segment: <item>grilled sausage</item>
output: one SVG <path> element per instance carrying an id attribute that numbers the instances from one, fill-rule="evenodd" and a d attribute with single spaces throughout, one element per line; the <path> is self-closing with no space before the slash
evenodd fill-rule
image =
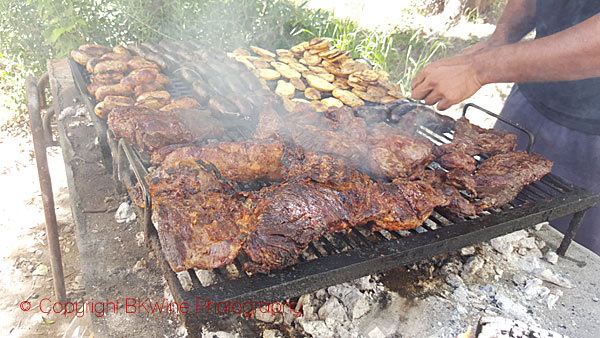
<path id="1" fill-rule="evenodd" d="M 143 68 L 141 69 L 137 69 L 133 71 L 128 75 L 121 80 L 120 82 L 129 86 L 134 87 L 138 85 L 155 82 L 158 71 L 154 68 Z"/>
<path id="2" fill-rule="evenodd" d="M 170 79 L 161 73 L 158 73 L 155 80 L 157 84 L 159 84 L 165 86 L 169 84 L 170 83 Z"/>
<path id="3" fill-rule="evenodd" d="M 131 70 L 139 69 L 144 68 L 154 68 L 158 69 L 159 68 L 157 64 L 153 62 L 147 60 L 142 57 L 138 56 L 131 58 L 127 63 L 128 69 Z"/>
<path id="4" fill-rule="evenodd" d="M 119 106 L 131 106 L 135 103 L 131 98 L 122 96 L 107 96 L 103 101 L 97 104 L 94 110 L 97 116 L 101 118 L 107 118 L 108 114 L 114 107 Z"/>
<path id="5" fill-rule="evenodd" d="M 201 81 L 197 81 L 192 84 L 192 87 L 200 103 L 204 104 L 208 103 L 209 100 L 212 94 L 212 90 L 211 89 L 205 82 Z"/>
<path id="6" fill-rule="evenodd" d="M 219 96 L 209 98 L 209 104 L 212 109 L 219 113 L 226 116 L 230 116 L 239 117 L 240 113 L 235 104 L 223 97 Z"/>
<path id="7" fill-rule="evenodd" d="M 102 61 L 96 64 L 93 69 L 93 72 L 97 74 L 98 73 L 108 73 L 110 72 L 123 73 L 127 71 L 127 65 L 125 62 L 117 60 L 109 60 L 105 61 Z"/>
<path id="8" fill-rule="evenodd" d="M 164 90 L 164 86 L 156 83 L 152 83 L 148 84 L 144 84 L 136 86 L 134 90 L 134 96 L 136 99 L 141 95 L 146 92 L 159 91 Z"/>
<path id="9" fill-rule="evenodd" d="M 164 91 L 157 91 L 147 92 L 142 94 L 138 97 L 137 97 L 136 101 L 140 102 L 151 98 L 164 101 L 165 101 L 166 104 L 168 102 L 170 98 L 170 94 L 166 91 L 162 90 Z"/>
<path id="10" fill-rule="evenodd" d="M 101 86 L 115 84 L 119 83 L 123 78 L 124 77 L 122 73 L 101 73 L 99 74 L 92 74 L 90 77 L 90 82 L 99 86 Z"/>
<path id="11" fill-rule="evenodd" d="M 195 99 L 188 97 L 182 97 L 178 98 L 172 98 L 168 105 L 165 106 L 160 109 L 162 111 L 170 111 L 178 109 L 189 109 L 197 107 L 201 105 Z"/>
<path id="12" fill-rule="evenodd" d="M 118 45 L 113 48 L 113 52 L 118 54 L 122 54 L 126 55 L 130 57 L 131 56 L 128 50 L 124 47 L 120 45 Z"/>
<path id="13" fill-rule="evenodd" d="M 72 50 L 70 54 L 74 61 L 84 66 L 86 66 L 87 62 L 94 57 L 93 55 L 79 50 Z"/>
<path id="14" fill-rule="evenodd" d="M 107 96 L 131 96 L 133 93 L 132 87 L 120 83 L 118 84 L 103 86 L 99 87 L 95 92 L 96 100 L 101 101 Z"/>
<path id="15" fill-rule="evenodd" d="M 152 98 L 148 98 L 150 99 L 143 100 L 136 103 L 136 106 L 139 106 L 154 109 L 159 109 L 165 106 L 166 102 L 165 101 Z"/>
<path id="16" fill-rule="evenodd" d="M 92 44 L 87 44 L 80 46 L 78 49 L 83 52 L 89 54 L 97 56 L 100 56 L 111 51 L 111 49 L 107 47 L 102 45 Z"/>

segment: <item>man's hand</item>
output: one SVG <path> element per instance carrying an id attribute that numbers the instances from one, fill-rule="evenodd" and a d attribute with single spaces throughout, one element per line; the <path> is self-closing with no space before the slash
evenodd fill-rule
<path id="1" fill-rule="evenodd" d="M 423 99 L 427 105 L 433 105 L 437 103 L 437 109 L 444 110 L 470 97 L 481 88 L 483 84 L 479 78 L 474 63 L 475 59 L 472 54 L 467 54 L 448 58 L 437 61 L 426 66 L 417 74 L 412 83 L 412 97 L 417 100 Z"/>

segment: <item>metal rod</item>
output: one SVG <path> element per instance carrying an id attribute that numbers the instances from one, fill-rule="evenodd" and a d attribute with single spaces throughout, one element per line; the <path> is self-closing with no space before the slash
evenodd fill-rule
<path id="1" fill-rule="evenodd" d="M 468 108 L 472 107 L 477 109 L 487 114 L 497 118 L 499 120 L 523 132 L 528 136 L 529 140 L 528 144 L 526 149 L 527 153 L 530 153 L 535 141 L 534 135 L 528 130 L 523 127 L 517 123 L 505 118 L 486 109 L 472 103 L 469 103 L 464 106 L 462 115 L 465 116 L 467 112 Z"/>
<path id="2" fill-rule="evenodd" d="M 559 247 L 556 252 L 560 256 L 564 256 L 573 239 L 575 238 L 577 231 L 579 227 L 587 209 L 582 211 L 576 212 L 573 216 L 570 222 L 569 227 L 563 238 Z"/>
<path id="3" fill-rule="evenodd" d="M 58 230 L 53 195 L 51 179 L 48 166 L 43 126 L 40 111 L 40 97 L 35 76 L 26 78 L 26 93 L 34 150 L 41 192 L 46 226 L 46 231 L 51 258 L 51 264 L 55 294 L 59 302 L 65 302 L 67 298 L 65 289 L 63 267 L 58 235 Z"/>

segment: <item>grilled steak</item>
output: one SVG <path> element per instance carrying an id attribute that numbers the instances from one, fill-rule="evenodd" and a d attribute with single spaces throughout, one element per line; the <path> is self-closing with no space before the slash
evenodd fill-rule
<path id="1" fill-rule="evenodd" d="M 475 175 L 475 179 L 477 195 L 481 200 L 477 202 L 476 206 L 479 210 L 483 210 L 501 206 L 513 200 L 523 188 L 531 183 L 540 179 L 545 175 L 551 172 L 554 163 L 537 154 L 530 154 L 520 151 L 516 151 L 503 154 L 496 155 L 484 161 L 479 167 Z"/>
<path id="2" fill-rule="evenodd" d="M 455 124 L 456 129 L 452 143 L 442 145 L 435 150 L 435 153 L 438 157 L 444 154 L 454 152 L 461 152 L 470 155 L 477 155 L 479 154 L 492 155 L 509 152 L 514 150 L 516 146 L 516 135 L 503 131 L 485 129 L 470 123 L 465 117 L 461 117 Z"/>

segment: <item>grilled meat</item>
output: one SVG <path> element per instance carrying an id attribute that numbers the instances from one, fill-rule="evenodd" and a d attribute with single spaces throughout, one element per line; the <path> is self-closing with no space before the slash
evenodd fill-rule
<path id="1" fill-rule="evenodd" d="M 407 136 L 400 134 L 396 129 L 382 123 L 375 126 L 372 130 L 368 138 L 369 144 L 369 151 L 368 155 L 370 171 L 376 176 L 387 179 L 392 179 L 398 177 L 408 177 L 417 169 L 425 166 L 434 159 L 432 152 L 433 144 L 426 139 L 421 137 Z"/>
<path id="2" fill-rule="evenodd" d="M 139 68 L 132 71 L 125 77 L 121 81 L 121 83 L 129 86 L 133 87 L 144 84 L 149 84 L 155 82 L 158 71 L 156 68 Z"/>
<path id="3" fill-rule="evenodd" d="M 200 105 L 195 99 L 187 97 L 181 97 L 177 98 L 172 98 L 168 104 L 159 110 L 164 111 L 170 111 L 178 109 L 185 109 L 196 108 L 200 106 Z"/>
<path id="4" fill-rule="evenodd" d="M 444 154 L 452 152 L 461 152 L 471 156 L 480 154 L 491 155 L 499 154 L 509 152 L 514 150 L 516 146 L 516 135 L 503 131 L 485 129 L 470 123 L 465 117 L 462 117 L 456 121 L 454 138 L 452 142 L 436 148 L 436 156 L 441 156 Z"/>
<path id="5" fill-rule="evenodd" d="M 164 86 L 160 84 L 154 83 L 150 83 L 152 84 L 145 84 L 137 85 L 134 89 L 134 96 L 136 99 L 141 95 L 148 92 L 156 91 L 160 91 L 164 90 Z"/>
<path id="6" fill-rule="evenodd" d="M 507 153 L 495 155 L 481 163 L 474 177 L 476 185 L 477 196 L 482 199 L 476 203 L 477 210 L 483 210 L 501 206 L 506 204 L 513 200 L 523 188 L 531 183 L 540 179 L 545 175 L 551 172 L 553 162 L 548 160 L 541 156 L 536 154 L 530 154 L 520 151 L 516 151 Z"/>
<path id="7" fill-rule="evenodd" d="M 431 184 L 432 187 L 440 189 L 443 194 L 447 198 L 449 202 L 447 206 L 439 207 L 442 211 L 446 211 L 456 216 L 463 218 L 476 215 L 477 213 L 473 204 L 461 194 L 457 188 L 446 181 L 446 174 L 440 170 L 422 170 L 412 175 L 410 179 L 413 180 L 421 180 Z"/>
<path id="8" fill-rule="evenodd" d="M 123 96 L 107 96 L 103 101 L 98 103 L 95 108 L 95 113 L 101 118 L 107 118 L 108 114 L 114 107 L 119 106 L 131 106 L 135 103 L 131 98 Z"/>
<path id="9" fill-rule="evenodd" d="M 216 144 L 211 144 L 200 146 L 188 146 L 175 149 L 167 155 L 163 155 L 169 150 L 161 150 L 152 155 L 152 161 L 156 163 L 164 156 L 163 164 L 169 164 L 183 159 L 190 158 L 208 163 L 214 166 L 220 175 L 224 179 L 240 182 L 250 182 L 259 181 L 280 182 L 283 178 L 285 170 L 283 159 L 285 149 L 283 143 L 279 141 L 273 141 L 259 142 L 249 141 L 247 142 L 223 142 Z"/>
<path id="10" fill-rule="evenodd" d="M 193 140 L 202 140 L 221 137 L 223 130 L 218 121 L 198 114 L 182 111 L 175 114 L 171 113 L 167 114 L 148 108 L 137 106 L 131 107 L 115 107 L 110 113 L 108 119 L 108 125 L 115 135 L 115 136 L 123 138 L 130 144 L 135 146 L 142 150 L 151 152 L 158 149 L 171 144 L 187 143 Z M 196 125 L 192 126 L 188 125 L 189 120 L 195 121 Z"/>
<path id="11" fill-rule="evenodd" d="M 132 87 L 119 83 L 117 84 L 109 85 L 98 87 L 95 91 L 95 96 L 97 101 L 102 101 L 105 97 L 110 96 L 132 96 L 133 92 Z"/>
<path id="12" fill-rule="evenodd" d="M 127 63 L 119 60 L 102 60 L 93 67 L 93 74 L 110 73 L 123 73 L 127 71 Z"/>
<path id="13" fill-rule="evenodd" d="M 476 168 L 476 162 L 473 157 L 461 152 L 453 152 L 442 155 L 438 160 L 439 164 L 447 170 L 458 169 L 462 170 L 468 173 L 474 172 Z"/>

